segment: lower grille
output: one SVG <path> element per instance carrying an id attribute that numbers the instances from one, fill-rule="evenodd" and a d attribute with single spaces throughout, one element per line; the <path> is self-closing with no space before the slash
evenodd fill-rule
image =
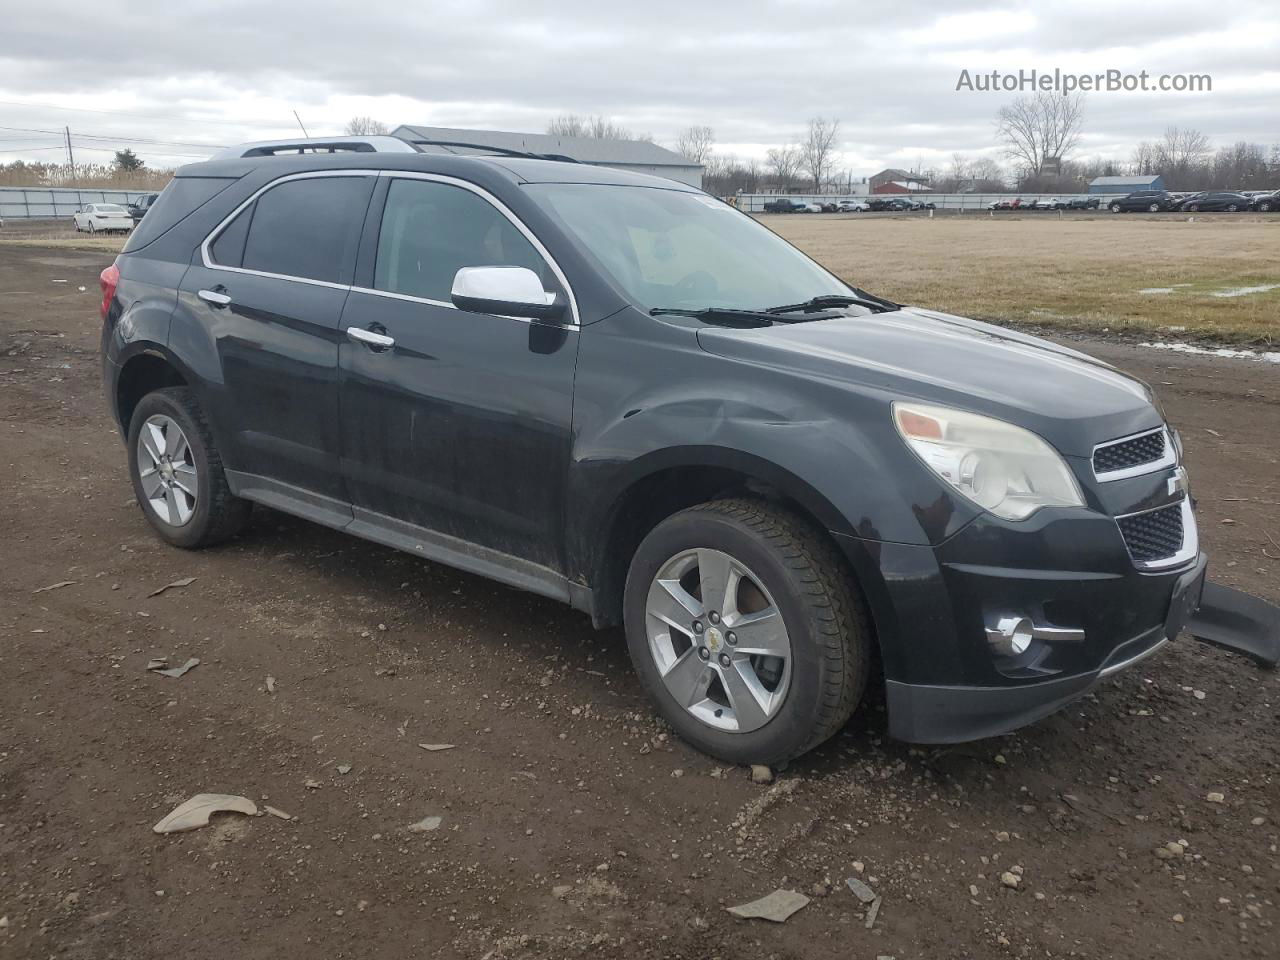
<path id="1" fill-rule="evenodd" d="M 1182 548 L 1184 540 L 1183 507 L 1181 502 L 1165 507 L 1116 519 L 1132 559 L 1138 563 L 1148 563 L 1173 557 Z"/>

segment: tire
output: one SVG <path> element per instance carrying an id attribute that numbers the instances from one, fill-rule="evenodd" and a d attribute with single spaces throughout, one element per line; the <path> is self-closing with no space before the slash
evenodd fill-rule
<path id="1" fill-rule="evenodd" d="M 1121 208 L 1119 204 L 1114 203 L 1109 206 L 1110 211 L 1114 214 L 1117 214 L 1121 212 Z"/>
<path id="2" fill-rule="evenodd" d="M 169 387 L 147 394 L 136 406 L 129 426 L 127 446 L 129 472 L 136 498 L 145 517 L 162 539 L 174 546 L 189 549 L 205 547 L 227 540 L 242 530 L 251 512 L 251 503 L 232 495 L 206 418 L 189 387 Z M 168 503 L 168 517 L 162 517 L 144 487 L 143 470 L 155 465 L 138 466 L 143 453 L 142 436 L 150 420 L 154 423 L 167 421 L 177 426 L 186 442 L 186 453 L 174 457 L 174 464 L 181 458 L 186 465 L 170 473 L 181 488 Z M 189 507 L 189 517 L 173 517 L 173 504 Z M 162 475 L 150 468 L 145 482 L 152 486 Z M 182 493 L 186 489 L 194 489 L 194 497 Z"/>
<path id="3" fill-rule="evenodd" d="M 1148 210 L 1153 213 L 1160 212 L 1161 208 L 1158 203 L 1153 203 L 1149 205 Z"/>
<path id="4" fill-rule="evenodd" d="M 871 632 L 861 596 L 848 577 L 839 554 L 824 534 L 799 516 L 759 500 L 735 499 L 704 503 L 666 518 L 643 539 L 632 559 L 624 593 L 624 617 L 628 648 L 641 683 L 660 713 L 682 738 L 706 754 L 737 764 L 777 764 L 799 756 L 832 736 L 846 723 L 859 702 L 870 672 Z M 687 580 L 665 580 L 693 557 L 728 557 L 742 577 L 721 621 L 700 602 L 701 561 L 686 574 L 691 593 L 682 594 L 691 605 L 672 600 L 658 577 L 681 588 Z M 780 622 L 787 658 L 767 658 L 737 652 L 763 635 L 751 632 L 735 640 L 733 625 L 746 632 L 752 614 L 764 616 L 775 629 Z M 774 680 L 769 708 L 743 692 L 747 668 L 757 684 Z M 696 618 L 677 630 L 651 614 L 655 598 L 679 614 Z M 689 682 L 690 696 L 678 698 L 668 684 L 683 667 L 685 677 L 704 677 L 700 683 Z M 736 699 L 728 695 L 724 677 L 739 691 Z M 712 723 L 737 727 L 741 715 L 744 729 L 718 729 Z M 675 650 L 677 640 L 688 649 Z"/>
<path id="5" fill-rule="evenodd" d="M 1192 204 L 1186 208 L 1191 212 L 1198 212 L 1200 208 L 1198 204 Z"/>
<path id="6" fill-rule="evenodd" d="M 1238 205 L 1233 203 L 1234 204 L 1229 204 L 1226 208 L 1228 212 L 1237 212 L 1239 208 Z"/>

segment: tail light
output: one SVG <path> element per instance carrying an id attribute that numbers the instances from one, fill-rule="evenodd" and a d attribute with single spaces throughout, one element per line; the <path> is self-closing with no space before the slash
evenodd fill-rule
<path id="1" fill-rule="evenodd" d="M 115 262 L 102 271 L 99 278 L 103 296 L 101 304 L 101 316 L 104 321 L 107 317 L 112 300 L 115 296 L 120 278 L 120 272 Z"/>

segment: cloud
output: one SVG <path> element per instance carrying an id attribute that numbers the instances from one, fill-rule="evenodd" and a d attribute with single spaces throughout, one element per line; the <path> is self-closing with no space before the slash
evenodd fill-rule
<path id="1" fill-rule="evenodd" d="M 1154 18 L 1141 5 L 1085 0 L 1050 10 L 1018 0 L 958 0 L 941 10 L 920 0 L 873 0 L 853 6 L 834 0 L 747 0 L 729 5 L 654 0 L 633 5 L 525 0 L 434 0 L 429 4 L 281 0 L 273 5 L 212 0 L 118 3 L 52 0 L 7 12 L 0 76 L 0 125 L 165 140 L 138 151 L 153 162 L 177 162 L 200 149 L 171 143 L 217 144 L 296 135 L 295 108 L 313 134 L 336 133 L 352 114 L 368 114 L 384 121 L 537 130 L 562 112 L 601 114 L 669 143 L 685 125 L 710 123 L 724 149 L 760 156 L 771 146 L 796 139 L 810 116 L 840 117 L 846 164 L 866 173 L 871 167 L 994 149 L 992 116 L 1009 95 L 955 92 L 959 70 L 1138 71 L 1213 74 L 1210 94 L 1096 94 L 1090 97 L 1084 151 L 1126 152 L 1136 140 L 1156 138 L 1168 123 L 1200 128 L 1218 142 L 1277 140 L 1273 106 L 1277 87 L 1271 5 L 1253 0 L 1222 0 L 1208 19 L 1200 2 L 1168 0 Z M 18 155 L 20 132 L 0 130 L 0 159 Z"/>

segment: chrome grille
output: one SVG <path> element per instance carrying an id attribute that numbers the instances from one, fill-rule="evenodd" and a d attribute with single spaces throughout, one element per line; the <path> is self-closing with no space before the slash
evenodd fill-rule
<path id="1" fill-rule="evenodd" d="M 1093 466 L 1095 474 L 1101 479 L 1107 475 L 1150 465 L 1160 464 L 1171 457 L 1170 447 L 1164 428 L 1099 445 L 1094 451 Z"/>
<path id="2" fill-rule="evenodd" d="M 1161 508 L 1118 518 L 1117 522 L 1132 559 L 1139 564 L 1150 563 L 1171 558 L 1181 550 L 1184 540 L 1183 506 L 1181 502 Z"/>

